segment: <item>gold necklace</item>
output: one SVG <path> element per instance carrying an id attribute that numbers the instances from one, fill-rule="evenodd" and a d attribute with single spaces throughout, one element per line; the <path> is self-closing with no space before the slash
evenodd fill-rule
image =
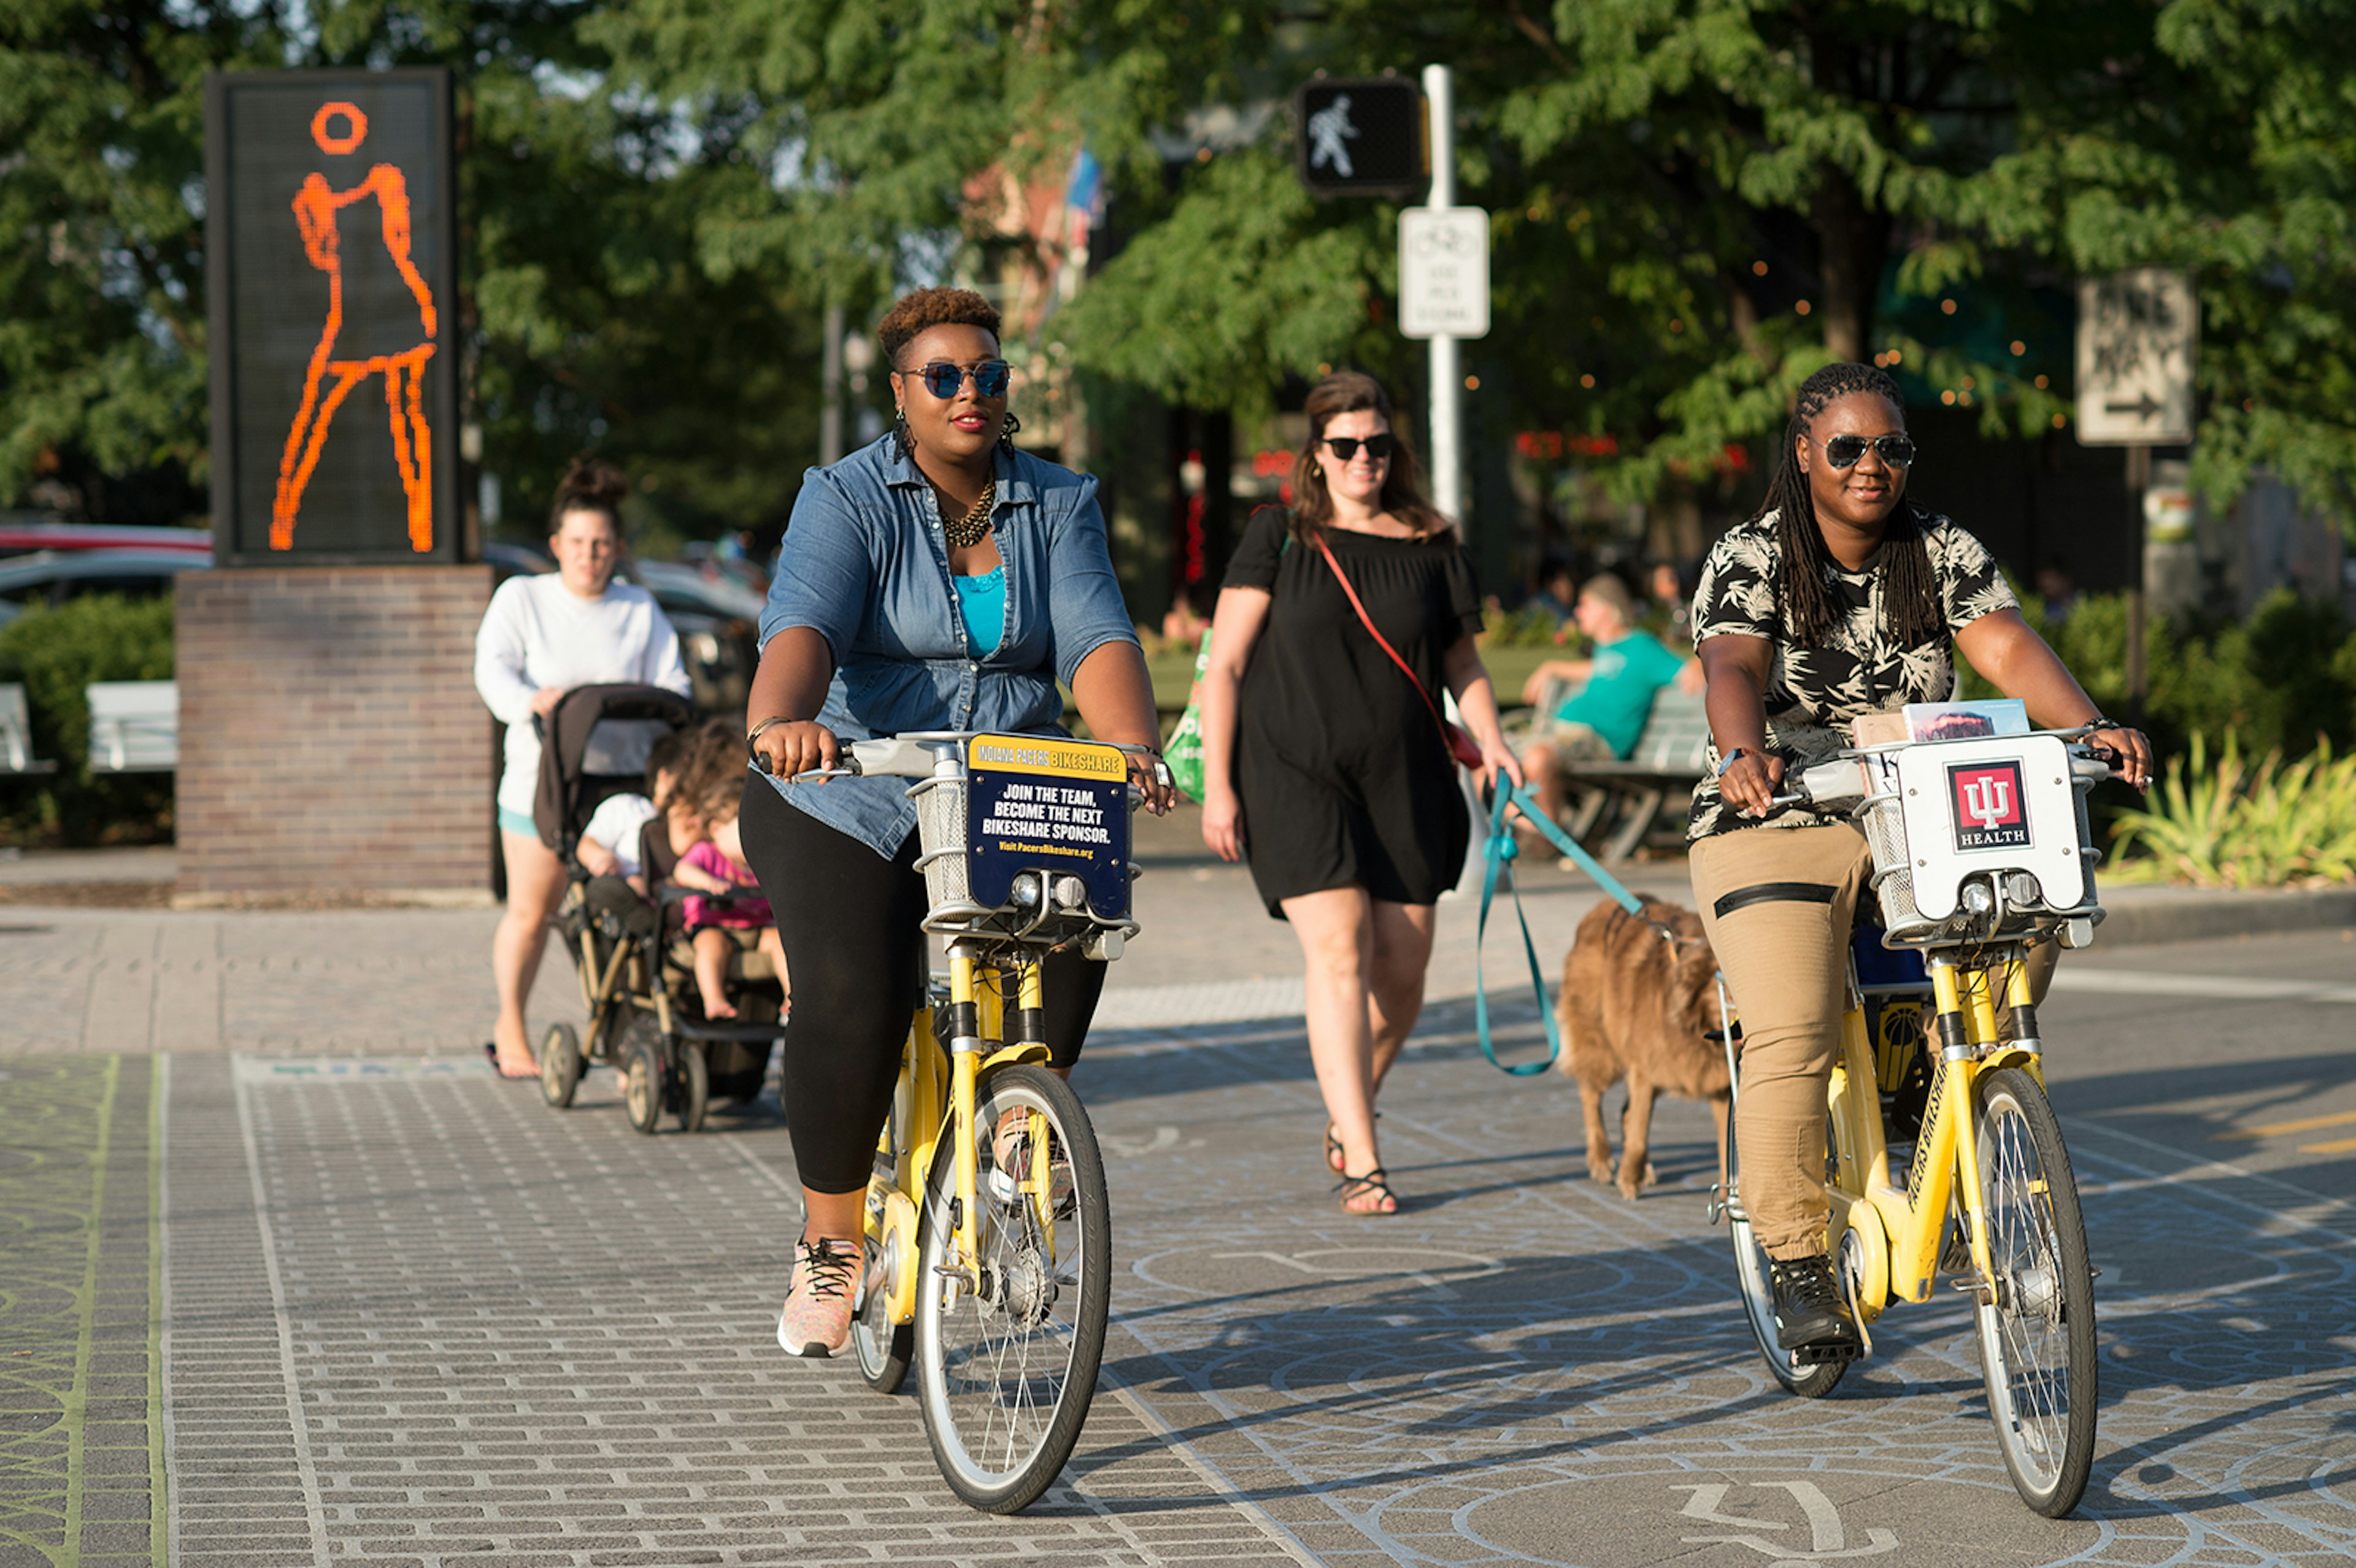
<path id="1" fill-rule="evenodd" d="M 980 542 L 990 532 L 991 510 L 994 502 L 995 484 L 993 478 L 986 483 L 979 496 L 962 517 L 955 518 L 944 517 L 943 525 L 946 540 L 951 549 L 964 549 Z"/>

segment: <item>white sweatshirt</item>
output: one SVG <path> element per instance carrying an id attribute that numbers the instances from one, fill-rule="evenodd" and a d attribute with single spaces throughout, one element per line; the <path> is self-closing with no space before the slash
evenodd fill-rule
<path id="1" fill-rule="evenodd" d="M 477 634 L 475 682 L 488 708 L 506 724 L 505 765 L 498 793 L 499 809 L 530 816 L 542 748 L 532 726 L 531 699 L 540 688 L 616 683 L 646 684 L 691 695 L 675 630 L 648 591 L 616 580 L 597 599 L 583 599 L 565 587 L 559 573 L 513 577 L 496 591 Z"/>

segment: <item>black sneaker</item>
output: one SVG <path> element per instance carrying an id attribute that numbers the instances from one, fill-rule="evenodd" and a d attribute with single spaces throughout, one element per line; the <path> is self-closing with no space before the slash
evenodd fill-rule
<path id="1" fill-rule="evenodd" d="M 1790 1260 L 1768 1260 L 1779 1346 L 1787 1350 L 1817 1350 L 1836 1356 L 1854 1355 L 1863 1349 L 1858 1328 L 1828 1259 L 1821 1255 Z"/>

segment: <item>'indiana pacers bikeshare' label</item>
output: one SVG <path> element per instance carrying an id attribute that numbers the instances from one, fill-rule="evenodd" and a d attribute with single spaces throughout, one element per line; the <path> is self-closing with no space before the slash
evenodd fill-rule
<path id="1" fill-rule="evenodd" d="M 974 900 L 988 906 L 1006 903 L 1013 876 L 1027 869 L 1050 877 L 1076 876 L 1087 886 L 1090 909 L 1104 918 L 1125 918 L 1129 905 L 1130 818 L 1127 801 L 1128 766 L 1124 754 L 1113 745 L 1052 737 L 988 735 L 976 738 L 967 747 L 969 881 Z"/>

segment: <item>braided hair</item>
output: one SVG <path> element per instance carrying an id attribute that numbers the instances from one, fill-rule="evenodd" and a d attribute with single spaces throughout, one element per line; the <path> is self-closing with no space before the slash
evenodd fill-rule
<path id="1" fill-rule="evenodd" d="M 1847 361 L 1822 368 L 1801 383 L 1772 482 L 1754 523 L 1773 515 L 1780 558 L 1777 591 L 1785 632 L 1800 645 L 1816 645 L 1828 635 L 1838 616 L 1826 577 L 1835 564 L 1817 524 L 1807 476 L 1794 456 L 1798 443 L 1830 402 L 1858 392 L 1882 397 L 1902 411 L 1903 401 L 1895 379 L 1878 368 Z M 1925 540 L 1925 514 L 1903 497 L 1887 522 L 1884 539 L 1884 628 L 1901 647 L 1914 648 L 1941 635 L 1946 628 Z"/>

